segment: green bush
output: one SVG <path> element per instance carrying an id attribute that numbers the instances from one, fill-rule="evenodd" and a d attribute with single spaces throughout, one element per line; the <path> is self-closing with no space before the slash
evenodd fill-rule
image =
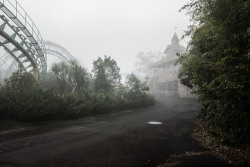
<path id="1" fill-rule="evenodd" d="M 31 74 L 19 70 L 8 80 L 6 80 L 5 85 L 0 90 L 0 114 L 1 118 L 14 119 L 14 120 L 34 122 L 52 120 L 61 120 L 72 119 L 89 115 L 102 114 L 117 111 L 142 107 L 154 104 L 154 100 L 152 96 L 145 94 L 145 85 L 140 82 L 134 75 L 129 87 L 122 87 L 116 91 L 111 93 L 104 92 L 104 93 L 99 92 L 97 93 L 93 92 L 71 93 L 61 95 L 55 91 L 50 89 L 46 90 L 41 88 L 36 82 Z"/>
<path id="2" fill-rule="evenodd" d="M 182 55 L 180 60 L 182 65 L 180 70 L 179 77 L 182 83 L 194 89 L 203 105 L 202 115 L 210 124 L 212 128 L 219 130 L 226 142 L 235 143 L 240 143 L 245 142 L 250 144 L 250 114 L 249 110 L 250 104 L 250 69 L 250 54 L 249 50 L 250 46 L 250 24 L 249 20 L 250 12 L 250 1 L 240 0 L 216 0 L 212 1 L 208 0 L 193 0 L 182 8 L 188 9 L 194 23 L 186 33 L 192 38 L 189 44 L 189 49 L 186 55 Z"/>

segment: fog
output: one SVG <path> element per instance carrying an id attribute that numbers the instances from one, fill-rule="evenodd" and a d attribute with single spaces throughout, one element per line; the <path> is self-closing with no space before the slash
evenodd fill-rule
<path id="1" fill-rule="evenodd" d="M 44 40 L 52 41 L 63 46 L 75 57 L 90 70 L 92 69 L 92 62 L 100 56 L 108 55 L 115 59 L 121 68 L 121 72 L 128 73 L 135 69 L 136 56 L 140 51 L 147 52 L 151 51 L 156 52 L 163 51 L 170 42 L 175 31 L 180 38 L 190 21 L 184 12 L 177 12 L 188 0 L 113 0 L 52 0 L 39 0 L 34 1 L 28 0 L 20 0 L 18 1 L 31 17 L 37 26 Z M 186 41 L 181 41 L 182 45 L 186 46 Z"/>

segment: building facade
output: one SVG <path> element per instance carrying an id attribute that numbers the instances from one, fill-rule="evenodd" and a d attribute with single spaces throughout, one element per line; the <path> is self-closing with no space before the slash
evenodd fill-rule
<path id="1" fill-rule="evenodd" d="M 164 52 L 164 57 L 159 61 L 153 63 L 149 65 L 150 71 L 150 75 L 149 84 L 150 90 L 154 95 L 165 96 L 177 96 L 183 98 L 194 98 L 194 96 L 189 88 L 181 84 L 179 79 L 178 78 L 178 71 L 180 67 L 180 63 L 176 64 L 176 62 L 178 58 L 177 53 L 183 53 L 186 51 L 185 47 L 184 47 L 179 44 L 179 40 L 176 34 L 177 33 L 175 33 L 171 41 L 171 45 L 167 46 Z"/>

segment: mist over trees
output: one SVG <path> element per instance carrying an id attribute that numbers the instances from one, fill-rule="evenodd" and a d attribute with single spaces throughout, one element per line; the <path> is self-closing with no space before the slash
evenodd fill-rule
<path id="1" fill-rule="evenodd" d="M 192 37 L 188 47 L 188 52 L 180 57 L 180 61 L 182 65 L 180 70 L 179 77 L 182 83 L 193 89 L 198 96 L 203 105 L 202 114 L 205 119 L 210 123 L 212 131 L 223 136 L 225 142 L 235 143 L 240 142 L 250 142 L 250 114 L 249 110 L 250 104 L 250 54 L 249 50 L 250 46 L 250 1 L 242 0 L 193 0 L 183 7 L 190 15 L 193 23 L 185 35 Z"/>
<path id="2" fill-rule="evenodd" d="M 117 88 L 121 83 L 120 69 L 117 64 L 115 60 L 111 59 L 111 57 L 109 57 L 105 56 L 103 60 L 101 57 L 97 57 L 99 58 L 93 62 L 93 69 L 92 71 L 94 75 L 93 83 L 94 85 L 94 91 L 99 92 L 113 92 L 115 88 Z"/>
<path id="3" fill-rule="evenodd" d="M 137 73 L 144 76 L 148 76 L 149 74 L 149 67 L 148 67 L 150 64 L 160 60 L 164 55 L 162 52 L 159 52 L 155 53 L 151 51 L 149 52 L 139 52 L 136 57 L 137 59 L 136 63 L 135 61 L 136 71 Z"/>
<path id="4" fill-rule="evenodd" d="M 51 70 L 51 71 L 54 75 L 56 77 L 59 88 L 61 94 L 73 92 L 72 91 L 78 92 L 85 89 L 87 85 L 88 75 L 87 71 L 84 67 L 80 66 L 78 62 L 75 60 L 71 60 L 68 64 L 64 62 L 60 62 L 57 64 L 53 64 Z"/>
<path id="5" fill-rule="evenodd" d="M 124 85 L 121 84 L 120 79 L 120 69 L 115 60 L 105 55 L 104 58 L 99 57 L 98 59 L 93 62 L 93 73 L 90 73 L 76 61 L 74 59 L 68 63 L 64 62 L 60 62 L 53 65 L 44 82 L 40 85 L 37 83 L 32 74 L 28 73 L 21 69 L 13 73 L 11 77 L 5 81 L 4 85 L 0 86 L 0 99 L 1 103 L 0 108 L 0 114 L 1 118 L 32 122 L 52 120 L 69 119 L 81 117 L 89 115 L 99 114 L 127 109 L 131 109 L 153 105 L 154 105 L 154 98 L 146 92 L 148 89 L 147 82 L 142 82 L 132 74 L 128 76 L 128 82 Z"/>

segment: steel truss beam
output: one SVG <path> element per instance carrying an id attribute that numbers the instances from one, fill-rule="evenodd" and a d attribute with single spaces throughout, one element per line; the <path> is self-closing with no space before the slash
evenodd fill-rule
<path id="1" fill-rule="evenodd" d="M 52 55 L 57 57 L 63 61 L 67 62 L 68 64 L 70 61 L 71 60 L 76 60 L 67 50 L 60 45 L 50 41 L 44 41 L 45 46 L 46 50 L 45 48 L 46 55 Z M 13 61 L 7 70 L 5 77 L 8 78 L 14 70 L 14 67 L 18 66 L 17 65 L 17 61 Z"/>
<path id="2" fill-rule="evenodd" d="M 39 82 L 43 81 L 45 78 L 47 70 L 47 64 L 46 60 L 45 47 L 41 36 L 39 31 L 36 26 L 32 20 L 27 14 L 26 12 L 20 5 L 16 0 L 0 0 L 0 9 L 6 14 L 0 18 L 4 21 L 0 28 L 0 35 L 6 39 L 5 41 L 0 44 L 17 62 L 27 70 L 29 68 L 33 68 L 33 74 L 38 72 L 39 78 L 38 77 Z M 9 35 L 9 32 L 4 30 L 7 24 L 14 32 L 13 34 Z M 16 47 L 11 50 L 4 44 L 10 43 Z M 9 24 L 9 20 L 4 16 L 6 16 L 13 21 L 16 25 L 16 27 Z M 19 50 L 23 53 L 17 56 L 16 54 Z M 26 40 L 28 38 L 29 42 Z M 28 63 L 28 65 L 23 65 Z M 19 37 L 19 40 L 16 38 Z M 21 43 L 20 41 L 21 38 Z"/>
<path id="3" fill-rule="evenodd" d="M 64 61 L 69 62 L 71 60 L 75 60 L 75 59 L 65 48 L 58 44 L 50 41 L 44 41 L 46 54 L 49 55 L 53 55 L 59 58 Z"/>

